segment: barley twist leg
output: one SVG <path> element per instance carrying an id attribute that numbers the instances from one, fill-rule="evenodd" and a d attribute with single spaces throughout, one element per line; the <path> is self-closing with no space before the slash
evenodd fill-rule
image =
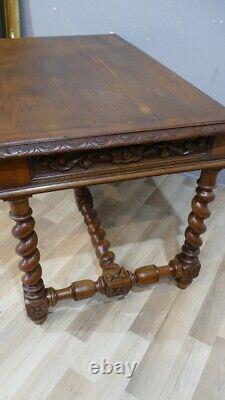
<path id="1" fill-rule="evenodd" d="M 191 283 L 194 278 L 198 276 L 201 266 L 199 259 L 200 248 L 203 243 L 201 236 L 206 230 L 206 226 L 204 222 L 210 215 L 210 211 L 207 205 L 214 200 L 215 196 L 213 190 L 216 186 L 216 178 L 219 170 L 203 170 L 199 179 L 198 180 L 198 185 L 196 190 L 196 194 L 192 201 L 192 210 L 188 218 L 188 226 L 185 232 L 185 241 L 180 254 L 179 253 L 174 261 L 182 266 L 182 274 L 177 280 L 178 287 L 184 289 Z"/>
<path id="2" fill-rule="evenodd" d="M 10 207 L 10 216 L 16 223 L 12 230 L 12 234 L 20 241 L 16 247 L 16 253 L 22 258 L 19 263 L 19 267 L 24 273 L 22 278 L 24 295 L 27 316 L 37 324 L 43 323 L 47 316 L 47 302 L 46 291 L 42 279 L 42 270 L 39 262 L 40 258 L 40 254 L 37 248 L 38 238 L 36 233 L 34 230 L 35 222 L 32 216 L 32 211 L 29 205 L 28 197 L 17 198 L 9 199 Z"/>
<path id="3" fill-rule="evenodd" d="M 97 217 L 97 213 L 93 206 L 93 201 L 92 196 L 90 190 L 86 187 L 83 188 L 75 189 L 75 197 L 78 208 L 84 217 L 84 221 L 88 228 L 88 232 L 91 238 L 97 256 L 100 262 L 100 265 L 102 269 L 110 268 L 114 265 L 115 255 L 112 251 L 109 250 L 110 246 L 110 242 L 106 238 L 106 232 L 102 227 L 100 219 Z"/>

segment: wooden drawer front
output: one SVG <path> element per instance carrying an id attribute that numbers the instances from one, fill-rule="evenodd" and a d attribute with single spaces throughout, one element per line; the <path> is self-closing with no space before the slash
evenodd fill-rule
<path id="1" fill-rule="evenodd" d="M 103 175 L 109 173 L 117 174 L 128 173 L 134 171 L 151 169 L 173 165 L 177 164 L 181 164 L 185 162 L 208 159 L 211 148 L 211 139 L 207 137 L 189 140 L 180 140 L 174 141 L 122 147 L 118 147 L 101 150 L 80 152 L 67 153 L 54 156 L 47 156 L 36 157 L 30 160 L 30 165 L 33 182 L 48 178 L 51 180 L 52 178 L 61 180 L 89 177 Z"/>

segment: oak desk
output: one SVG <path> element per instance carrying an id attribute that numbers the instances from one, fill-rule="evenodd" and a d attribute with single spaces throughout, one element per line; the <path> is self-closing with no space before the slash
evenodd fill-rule
<path id="1" fill-rule="evenodd" d="M 213 191 L 218 171 L 225 166 L 225 108 L 182 79 L 153 59 L 115 35 L 89 36 L 52 38 L 28 38 L 0 41 L 0 198 L 10 202 L 10 217 L 16 222 L 12 232 L 19 240 L 16 250 L 20 257 L 19 267 L 24 273 L 22 280 L 27 314 L 35 323 L 42 323 L 46 318 L 48 309 L 62 299 L 71 298 L 78 300 L 90 297 L 99 292 L 109 297 L 128 293 L 133 285 L 143 285 L 157 282 L 161 276 L 173 276 L 181 289 L 187 287 L 200 271 L 199 251 L 202 241 L 200 236 L 206 229 L 204 221 L 210 214 L 208 205 L 214 198 Z M 152 265 L 140 267 L 134 273 L 116 263 L 114 254 L 109 250 L 110 244 L 94 209 L 91 194 L 87 186 L 96 184 L 192 170 L 202 169 L 185 234 L 185 241 L 180 253 L 165 266 L 159 267 Z M 70 188 L 75 189 L 75 198 L 85 221 L 103 273 L 96 282 L 85 280 L 75 282 L 63 289 L 45 288 L 42 278 L 39 252 L 37 247 L 38 239 L 34 229 L 35 222 L 29 204 L 29 197 L 37 193 Z"/>

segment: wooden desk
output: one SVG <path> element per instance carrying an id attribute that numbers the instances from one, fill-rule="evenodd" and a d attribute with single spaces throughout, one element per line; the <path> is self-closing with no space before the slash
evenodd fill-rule
<path id="1" fill-rule="evenodd" d="M 10 216 L 16 223 L 11 233 L 20 240 L 15 251 L 22 257 L 18 266 L 24 273 L 22 280 L 27 314 L 35 323 L 42 323 L 46 318 L 48 309 L 62 299 L 72 298 L 77 301 L 89 297 L 99 292 L 109 297 L 128 293 L 133 285 L 143 285 L 157 282 L 162 275 L 175 277 L 180 288 L 186 288 L 198 274 L 200 269 L 199 249 L 202 244 L 201 234 L 206 230 L 204 221 L 210 214 L 208 205 L 214 198 L 213 191 L 218 171 L 225 166 L 225 108 L 182 79 L 153 59 L 115 35 L 51 38 L 28 38 L 0 41 L 0 198 L 10 202 Z M 187 226 L 185 241 L 180 253 L 165 266 L 159 267 L 152 265 L 140 267 L 133 273 L 115 263 L 115 255 L 109 250 L 110 244 L 93 207 L 92 195 L 87 187 L 95 184 L 191 170 L 202 169 Z M 39 252 L 37 247 L 38 239 L 34 229 L 35 222 L 29 204 L 29 197 L 36 193 L 75 188 L 75 198 L 85 221 L 103 273 L 96 282 L 89 280 L 75 282 L 65 289 L 44 288 Z"/>

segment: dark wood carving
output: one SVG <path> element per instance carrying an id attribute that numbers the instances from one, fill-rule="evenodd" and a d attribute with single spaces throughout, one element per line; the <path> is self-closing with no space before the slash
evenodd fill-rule
<path id="1" fill-rule="evenodd" d="M 41 156 L 53 154 L 74 152 L 85 150 L 85 151 L 105 148 L 109 148 L 121 146 L 145 144 L 151 142 L 160 142 L 160 140 L 171 140 L 171 138 L 178 140 L 188 136 L 194 139 L 202 135 L 215 135 L 219 133 L 224 134 L 225 128 L 225 124 L 218 124 L 214 126 L 193 126 L 180 128 L 166 129 L 158 129 L 156 135 L 155 131 L 131 132 L 128 134 L 124 133 L 112 135 L 78 139 L 80 138 L 75 139 L 61 140 L 35 143 L 30 142 L 26 143 L 0 146 L 0 160 L 18 157 L 26 157 Z"/>
<path id="2" fill-rule="evenodd" d="M 180 156 L 184 157 L 196 154 L 205 154 L 209 148 L 209 139 L 204 137 L 202 138 L 187 140 L 182 140 L 167 142 L 155 143 L 143 145 L 121 147 L 80 153 L 59 155 L 52 157 L 46 157 L 34 159 L 32 166 L 34 167 L 34 175 L 41 176 L 42 174 L 61 173 L 66 173 L 69 171 L 77 169 L 90 169 L 94 166 L 103 163 L 114 165 L 135 163 L 147 159 L 166 159 L 171 157 Z"/>
<path id="3" fill-rule="evenodd" d="M 106 234 L 105 230 L 101 227 L 101 222 L 97 216 L 97 212 L 93 207 L 93 201 L 92 196 L 88 188 L 84 187 L 84 188 L 75 189 L 74 194 L 75 192 L 75 198 L 78 208 L 82 214 L 84 218 L 84 222 L 85 222 L 88 228 L 89 235 L 91 236 L 92 243 L 95 249 L 96 254 L 100 261 L 100 265 L 102 269 L 110 268 L 114 264 L 115 256 L 113 252 L 109 250 L 110 246 L 110 242 L 105 238 Z"/>
<path id="4" fill-rule="evenodd" d="M 12 235 L 20 240 L 20 241 L 16 248 L 17 254 L 22 257 L 21 261 L 19 263 L 19 267 L 24 273 L 22 278 L 25 302 L 27 314 L 35 323 L 40 324 L 47 318 L 47 304 L 46 291 L 42 279 L 42 270 L 39 263 L 40 259 L 40 254 L 37 247 L 38 239 L 36 232 L 34 230 L 35 222 L 32 216 L 32 211 L 29 206 L 28 197 L 19 197 L 21 198 L 10 199 L 10 216 L 16 223 L 12 230 Z"/>
<path id="5" fill-rule="evenodd" d="M 146 285 L 152 283 L 158 282 L 160 277 L 173 277 L 178 278 L 181 274 L 180 267 L 173 262 L 169 263 L 171 264 L 161 267 L 157 267 L 153 265 L 138 268 L 134 273 L 116 264 L 110 268 L 103 270 L 102 276 L 100 276 L 96 282 L 89 280 L 85 280 L 74 282 L 68 287 L 61 289 L 47 288 L 47 297 L 49 306 L 51 307 L 55 306 L 58 302 L 67 299 L 72 299 L 76 301 L 94 296 L 97 292 L 107 296 L 108 297 L 113 297 L 127 294 L 134 285 Z"/>
<path id="6" fill-rule="evenodd" d="M 205 170 L 207 171 L 202 171 L 196 191 L 196 195 L 192 201 L 192 210 L 188 218 L 188 226 L 185 232 L 185 241 L 181 253 L 176 257 L 176 262 L 182 266 L 182 276 L 178 280 L 178 286 L 183 289 L 187 287 L 192 282 L 193 278 L 198 276 L 201 266 L 199 259 L 200 248 L 203 243 L 201 236 L 206 230 L 206 226 L 204 222 L 210 215 L 210 211 L 207 205 L 214 200 L 215 196 L 213 190 L 216 186 L 216 178 L 219 170 Z"/>
<path id="7" fill-rule="evenodd" d="M 77 166 L 86 169 L 90 168 L 94 165 L 102 161 L 105 161 L 114 164 L 126 164 L 139 161 L 143 158 L 149 156 L 153 157 L 166 158 L 177 155 L 181 156 L 185 156 L 197 153 L 203 153 L 207 151 L 207 146 L 208 138 L 202 138 L 200 139 L 159 143 L 149 145 L 129 146 L 116 149 L 100 150 L 97 152 L 93 152 L 77 154 L 73 156 L 67 155 L 55 157 L 43 160 L 43 163 L 47 164 L 49 169 L 60 172 L 65 172 L 70 170 Z"/>
<path id="8" fill-rule="evenodd" d="M 121 295 L 126 295 L 129 291 L 133 285 L 134 280 L 133 275 L 132 273 L 124 268 L 119 266 L 120 265 L 115 264 L 112 268 L 107 269 L 103 271 L 102 277 L 102 281 L 104 288 L 104 293 L 105 293 L 107 297 L 113 297 Z"/>

